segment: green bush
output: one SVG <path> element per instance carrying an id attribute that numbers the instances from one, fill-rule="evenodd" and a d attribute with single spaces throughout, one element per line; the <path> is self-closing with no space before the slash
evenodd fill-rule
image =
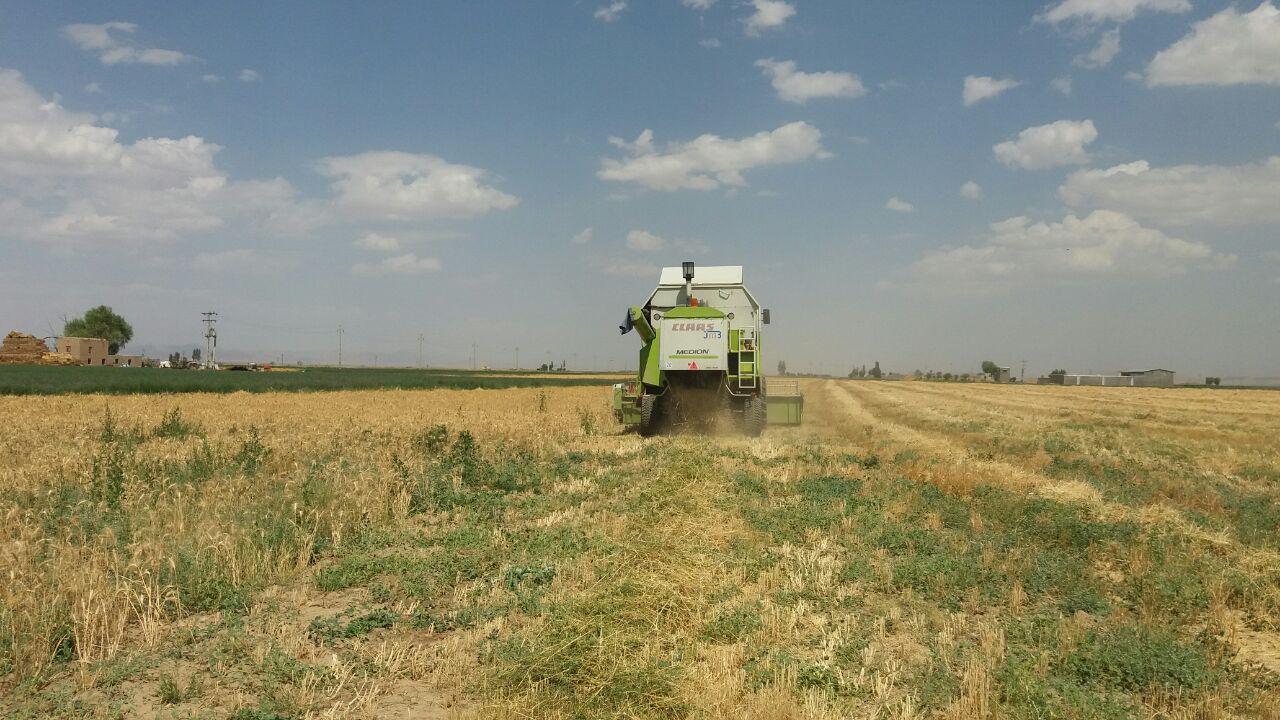
<path id="1" fill-rule="evenodd" d="M 1183 643 L 1169 630 L 1130 626 L 1097 631 L 1090 631 L 1065 661 L 1064 666 L 1068 673 L 1083 682 L 1131 691 L 1142 691 L 1153 687 L 1194 689 L 1209 684 L 1212 670 L 1202 648 Z"/>
<path id="2" fill-rule="evenodd" d="M 152 430 L 151 437 L 156 438 L 181 439 L 194 435 L 198 435 L 201 431 L 198 425 L 185 421 L 182 417 L 179 408 L 175 407 L 166 412 L 161 422 Z"/>

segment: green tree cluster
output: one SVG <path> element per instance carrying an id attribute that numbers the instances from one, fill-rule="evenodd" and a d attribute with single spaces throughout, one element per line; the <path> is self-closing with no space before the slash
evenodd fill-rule
<path id="1" fill-rule="evenodd" d="M 133 329 L 125 319 L 113 311 L 111 307 L 102 305 L 86 311 L 82 317 L 67 321 L 64 326 L 64 335 L 74 337 L 100 338 L 108 341 L 110 354 L 115 354 L 133 338 Z"/>

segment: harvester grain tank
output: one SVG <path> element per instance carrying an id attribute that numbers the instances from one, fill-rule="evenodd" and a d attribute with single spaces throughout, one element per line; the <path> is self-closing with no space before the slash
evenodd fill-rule
<path id="1" fill-rule="evenodd" d="M 705 428 L 728 421 L 752 436 L 761 433 L 767 424 L 799 424 L 803 400 L 794 383 L 776 382 L 778 392 L 767 392 L 762 355 L 763 326 L 769 324 L 770 315 L 744 286 L 742 266 L 715 266 L 698 268 L 686 261 L 679 267 L 663 267 L 657 287 L 644 305 L 629 308 L 620 332 L 636 331 L 642 343 L 637 379 L 614 386 L 614 411 L 620 421 L 648 436 L 664 428 L 689 427 Z"/>

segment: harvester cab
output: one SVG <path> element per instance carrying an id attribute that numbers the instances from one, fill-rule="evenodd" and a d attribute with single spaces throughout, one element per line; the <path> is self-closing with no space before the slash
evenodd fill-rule
<path id="1" fill-rule="evenodd" d="M 634 329 L 642 342 L 636 379 L 614 386 L 614 411 L 620 421 L 648 436 L 665 428 L 707 427 L 727 421 L 737 425 L 750 435 L 758 435 L 768 422 L 798 424 L 802 399 L 792 383 L 778 394 L 766 394 L 762 356 L 762 331 L 770 317 L 744 285 L 742 266 L 716 266 L 697 268 L 690 261 L 679 267 L 663 267 L 657 287 L 643 306 L 630 307 L 619 330 L 624 334 Z"/>

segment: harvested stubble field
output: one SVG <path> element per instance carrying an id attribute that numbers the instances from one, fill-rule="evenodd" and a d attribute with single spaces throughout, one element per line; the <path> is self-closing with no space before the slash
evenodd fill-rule
<path id="1" fill-rule="evenodd" d="M 1185 718 L 1280 718 L 1280 395 L 1257 391 L 1147 390 L 810 381 L 804 427 L 770 430 L 761 438 L 624 436 L 608 414 L 605 388 L 329 392 L 324 394 L 0 397 L 0 513 L 0 600 L 0 712 L 9 717 L 376 718 Z"/>

